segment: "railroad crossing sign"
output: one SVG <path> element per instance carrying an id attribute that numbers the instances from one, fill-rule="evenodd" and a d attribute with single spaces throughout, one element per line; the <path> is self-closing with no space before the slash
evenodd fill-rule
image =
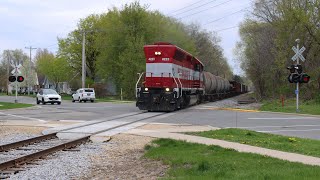
<path id="1" fill-rule="evenodd" d="M 11 63 L 11 65 L 14 69 L 10 72 L 14 75 L 22 74 L 21 73 L 20 68 L 23 66 L 20 64 L 16 65 L 16 64 Z"/>
<path id="2" fill-rule="evenodd" d="M 304 63 L 305 59 L 302 54 L 306 49 L 304 46 L 299 50 L 297 47 L 293 46 L 292 49 L 296 54 L 292 57 L 292 60 L 295 61 L 299 59 L 303 61 Z"/>

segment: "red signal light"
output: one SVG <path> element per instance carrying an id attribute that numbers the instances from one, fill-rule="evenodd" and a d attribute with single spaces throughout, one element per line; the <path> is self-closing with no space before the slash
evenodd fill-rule
<path id="1" fill-rule="evenodd" d="M 18 76 L 17 79 L 18 82 L 23 82 L 24 81 L 24 77 L 22 76 Z"/>
<path id="2" fill-rule="evenodd" d="M 303 74 L 302 74 L 300 79 L 300 83 L 308 83 L 310 79 L 310 76 L 305 73 Z"/>

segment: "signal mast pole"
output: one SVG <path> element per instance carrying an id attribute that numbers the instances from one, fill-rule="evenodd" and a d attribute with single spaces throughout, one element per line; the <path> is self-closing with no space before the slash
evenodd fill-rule
<path id="1" fill-rule="evenodd" d="M 299 82 L 297 82 L 296 85 L 296 111 L 298 114 L 299 110 Z M 300 39 L 296 39 L 297 46 L 297 50 L 299 50 L 299 47 Z M 299 63 L 299 58 L 297 58 L 296 65 L 300 64 Z"/>

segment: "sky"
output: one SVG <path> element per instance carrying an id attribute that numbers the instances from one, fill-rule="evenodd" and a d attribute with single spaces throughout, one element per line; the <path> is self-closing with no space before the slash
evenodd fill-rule
<path id="1" fill-rule="evenodd" d="M 0 32 L 0 52 L 9 49 L 23 49 L 28 55 L 30 51 L 24 47 L 46 48 L 50 51 L 54 52 L 58 51 L 57 38 L 66 38 L 67 34 L 76 28 L 80 19 L 86 17 L 91 14 L 100 14 L 106 12 L 113 7 L 121 8 L 124 4 L 132 2 L 136 0 L 41 0 L 0 0 L 0 21 L 1 25 Z M 149 10 L 158 10 L 164 14 L 178 19 L 187 24 L 192 23 L 200 24 L 202 29 L 209 31 L 216 31 L 221 40 L 220 44 L 231 68 L 232 68 L 235 74 L 243 74 L 233 53 L 236 44 L 240 39 L 238 29 L 239 24 L 244 20 L 245 16 L 251 9 L 251 0 L 163 0 L 139 0 L 141 4 L 149 5 Z M 35 55 L 35 49 L 31 52 Z"/>

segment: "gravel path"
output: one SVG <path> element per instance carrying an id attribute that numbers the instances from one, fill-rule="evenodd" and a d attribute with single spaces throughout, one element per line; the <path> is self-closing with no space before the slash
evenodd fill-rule
<path id="1" fill-rule="evenodd" d="M 125 135 L 121 134 L 113 137 L 109 142 L 99 143 L 88 143 L 75 148 L 79 151 L 63 151 L 47 157 L 46 160 L 37 161 L 38 165 L 28 166 L 28 168 L 24 171 L 11 176 L 10 179 L 17 180 L 49 180 L 90 179 L 156 179 L 159 177 L 164 176 L 167 167 L 156 161 L 153 161 L 143 158 L 144 150 L 144 146 L 153 140 L 152 138 L 130 135 Z M 5 144 L 16 141 L 22 140 L 40 135 L 43 128 L 17 127 L 11 127 L 9 128 L 1 126 L 0 129 L 1 144 Z"/>
<path id="2" fill-rule="evenodd" d="M 210 106 L 218 108 L 231 108 L 248 109 L 252 109 L 256 110 L 260 108 L 262 104 L 258 103 L 242 104 L 238 104 L 238 100 L 243 100 L 248 99 L 250 98 L 250 94 L 244 94 L 234 97 L 223 100 L 218 101 L 214 102 L 207 103 L 202 106 Z"/>

